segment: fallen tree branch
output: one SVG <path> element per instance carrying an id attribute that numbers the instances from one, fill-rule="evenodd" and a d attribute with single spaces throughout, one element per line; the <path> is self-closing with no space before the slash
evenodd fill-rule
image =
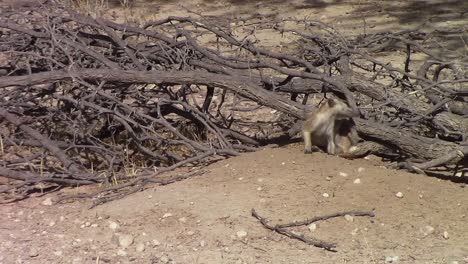
<path id="1" fill-rule="evenodd" d="M 314 217 L 303 221 L 289 223 L 283 224 L 275 224 L 277 225 L 270 224 L 268 219 L 259 215 L 254 208 L 251 212 L 253 217 L 257 218 L 264 227 L 268 229 L 291 238 L 299 240 L 309 245 L 325 249 L 329 251 L 336 252 L 335 247 L 336 249 L 337 244 L 324 241 L 312 238 L 308 238 L 303 235 L 296 232 L 290 231 L 286 229 L 290 227 L 305 226 L 318 221 L 325 220 L 332 218 L 339 217 L 347 215 L 356 216 L 365 216 L 374 217 L 375 213 L 371 211 L 352 211 L 342 212 L 321 216 Z"/>

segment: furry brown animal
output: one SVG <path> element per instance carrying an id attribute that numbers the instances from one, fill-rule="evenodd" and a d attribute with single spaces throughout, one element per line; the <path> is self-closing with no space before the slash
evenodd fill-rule
<path id="1" fill-rule="evenodd" d="M 322 103 L 317 111 L 311 114 L 303 124 L 303 137 L 305 145 L 304 153 L 310 153 L 319 150 L 317 147 L 325 148 L 327 153 L 334 155 L 340 155 L 347 156 L 348 153 L 353 151 L 353 147 L 357 142 L 358 138 L 353 119 L 351 118 L 359 116 L 359 113 L 353 110 L 343 102 L 335 99 L 329 98 L 326 102 Z"/>

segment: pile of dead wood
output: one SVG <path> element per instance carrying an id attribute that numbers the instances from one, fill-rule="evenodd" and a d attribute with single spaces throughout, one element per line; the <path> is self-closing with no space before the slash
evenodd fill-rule
<path id="1" fill-rule="evenodd" d="M 351 107 L 360 111 L 362 117 L 355 120 L 359 136 L 366 141 L 366 151 L 394 159 L 402 167 L 423 173 L 444 167 L 452 171 L 467 162 L 468 98 L 466 64 L 443 60 L 424 47 L 431 37 L 418 30 L 348 37 L 338 34 L 329 26 L 313 21 L 269 21 L 254 17 L 249 21 L 232 21 L 209 17 L 171 17 L 142 25 L 117 23 L 101 18 L 94 18 L 53 3 L 46 3 L 34 10 L 3 10 L 0 19 L 0 111 L 1 162 L 0 175 L 10 180 L 4 181 L 0 193 L 14 193 L 17 198 L 25 197 L 41 183 L 52 188 L 97 183 L 109 183 L 109 187 L 100 191 L 105 200 L 121 196 L 114 191 L 124 188 L 127 192 L 139 190 L 146 182 L 155 181 L 165 183 L 176 179 L 157 180 L 161 173 L 182 166 L 202 166 L 219 158 L 235 155 L 272 143 L 271 127 L 279 127 L 278 138 L 288 138 L 296 133 L 288 128 L 314 106 L 307 101 L 314 95 L 333 94 L 346 100 Z M 263 47 L 256 34 L 262 30 L 292 39 L 290 47 Z M 395 54 L 404 57 L 402 65 L 392 65 L 376 58 Z M 277 117 L 272 120 L 260 120 L 266 109 Z M 259 118 L 253 122 L 246 122 L 243 112 Z M 413 53 L 425 58 L 425 62 L 412 61 Z"/>

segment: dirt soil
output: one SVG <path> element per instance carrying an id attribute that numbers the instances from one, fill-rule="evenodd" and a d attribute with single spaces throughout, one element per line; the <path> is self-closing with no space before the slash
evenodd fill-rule
<path id="1" fill-rule="evenodd" d="M 166 186 L 155 187 L 113 202 L 88 210 L 89 203 L 79 202 L 48 206 L 47 201 L 52 195 L 2 206 L 0 210 L 0 262 L 5 263 L 382 263 L 398 256 L 398 263 L 468 263 L 467 190 L 464 185 L 429 177 L 384 168 L 378 157 L 351 161 L 319 153 L 304 156 L 300 144 L 293 144 L 286 147 L 263 150 L 222 161 L 209 166 L 203 175 Z M 326 214 L 351 210 L 374 210 L 376 217 L 354 217 L 352 222 L 342 217 L 320 222 L 314 232 L 305 227 L 294 230 L 307 236 L 338 243 L 337 252 L 330 252 L 310 246 L 265 229 L 251 214 L 252 207 L 275 223 L 286 223 Z M 128 235 L 135 241 L 126 248 L 120 246 L 118 241 Z M 401 191 L 402 197 L 396 196 Z"/>
<path id="2" fill-rule="evenodd" d="M 468 191 L 464 184 L 384 168 L 387 164 L 374 157 L 351 161 L 319 153 L 304 155 L 300 144 L 294 143 L 281 148 L 267 149 L 218 162 L 207 167 L 203 175 L 165 186 L 153 186 L 146 190 L 89 210 L 90 201 L 83 200 L 64 204 L 49 204 L 56 199 L 57 193 L 0 206 L 0 263 L 264 263 L 468 263 Z M 398 30 L 420 23 L 410 11 L 416 10 L 425 18 L 445 10 L 440 1 L 293 1 L 200 1 L 184 2 L 188 10 L 219 16 L 242 16 L 256 12 L 275 16 L 319 19 L 342 26 L 342 30 L 357 34 L 362 33 L 365 24 L 369 30 L 391 29 Z M 251 214 L 252 207 L 274 223 L 285 223 L 327 214 L 351 210 L 374 210 L 376 217 L 336 218 L 318 223 L 314 232 L 305 227 L 293 230 L 306 236 L 337 243 L 337 252 L 329 252 L 265 229 Z M 125 16 L 152 19 L 170 15 L 187 15 L 187 10 L 178 6 L 184 1 L 137 1 L 132 10 L 125 11 Z M 455 26 L 466 19 L 466 1 L 451 1 L 461 14 L 445 24 Z M 79 193 L 87 188 L 65 190 L 71 193 Z M 441 20 L 432 19 L 436 27 Z M 270 45 L 277 45 L 274 39 L 270 39 Z M 453 50 L 461 50 L 455 44 Z M 406 5 L 414 5 L 409 10 Z"/>

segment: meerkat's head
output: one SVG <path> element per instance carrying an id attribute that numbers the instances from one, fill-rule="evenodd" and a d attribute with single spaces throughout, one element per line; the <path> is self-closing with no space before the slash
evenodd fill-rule
<path id="1" fill-rule="evenodd" d="M 345 103 L 339 100 L 331 98 L 329 98 L 324 105 L 320 108 L 322 112 L 323 111 L 327 111 L 338 120 L 346 119 L 356 117 L 360 116 L 358 115 L 360 114 L 355 111 L 354 111 Z"/>

